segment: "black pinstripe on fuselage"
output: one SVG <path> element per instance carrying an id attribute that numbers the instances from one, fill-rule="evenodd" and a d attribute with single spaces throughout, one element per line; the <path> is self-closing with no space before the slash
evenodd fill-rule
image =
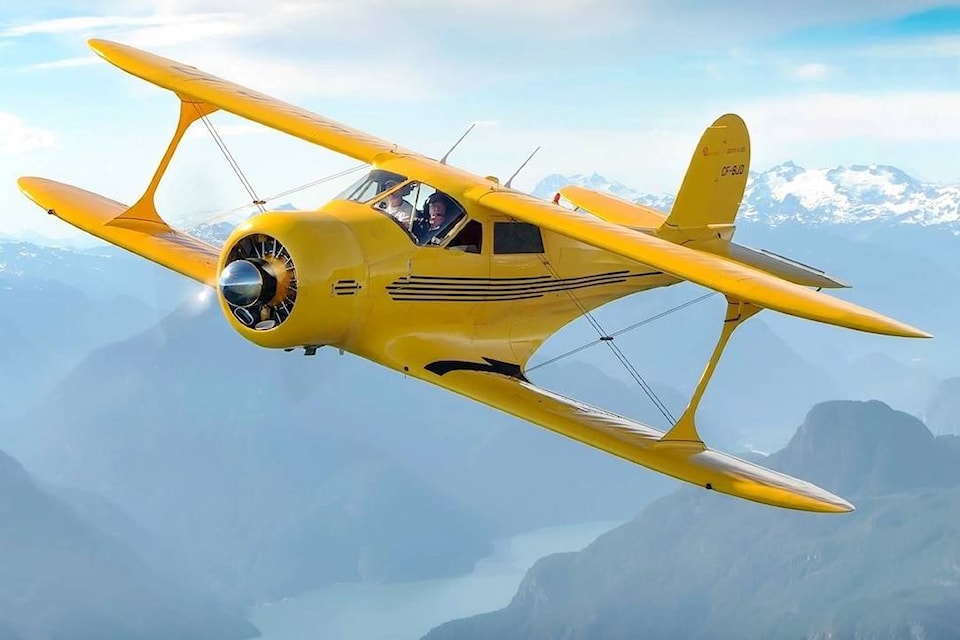
<path id="1" fill-rule="evenodd" d="M 442 276 L 424 276 L 412 275 L 398 278 L 385 288 L 394 301 L 507 301 L 539 298 L 546 294 L 577 290 L 606 285 L 623 283 L 633 279 L 663 275 L 660 271 L 637 273 L 621 270 L 571 278 L 555 278 L 549 275 L 526 277 L 498 278 Z"/>

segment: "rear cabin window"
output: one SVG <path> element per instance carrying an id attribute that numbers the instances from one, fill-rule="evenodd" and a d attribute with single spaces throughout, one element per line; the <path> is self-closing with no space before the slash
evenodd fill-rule
<path id="1" fill-rule="evenodd" d="M 544 252 L 541 230 L 536 226 L 528 223 L 510 222 L 494 222 L 494 254 L 527 254 Z"/>

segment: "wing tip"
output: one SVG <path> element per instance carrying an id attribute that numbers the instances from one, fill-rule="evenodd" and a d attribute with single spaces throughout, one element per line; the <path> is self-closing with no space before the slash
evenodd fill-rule
<path id="1" fill-rule="evenodd" d="M 674 457 L 673 461 L 685 463 L 684 473 L 670 473 L 675 477 L 704 486 L 702 474 L 705 470 L 709 474 L 707 488 L 735 497 L 771 506 L 801 511 L 820 513 L 846 513 L 854 511 L 855 507 L 848 501 L 816 485 L 776 470 L 743 460 L 716 450 L 706 449 L 692 455 Z"/>
<path id="2" fill-rule="evenodd" d="M 107 40 L 96 38 L 92 38 L 87 40 L 88 47 L 98 54 L 103 56 L 103 50 L 109 47 L 112 43 Z"/>
<path id="3" fill-rule="evenodd" d="M 847 500 L 808 482 L 785 476 L 781 476 L 788 480 L 789 484 L 758 482 L 741 482 L 717 489 L 732 496 L 771 506 L 814 513 L 835 514 L 849 513 L 856 510 L 855 506 Z M 765 468 L 764 472 L 771 472 Z"/>
<path id="4" fill-rule="evenodd" d="M 48 186 L 57 184 L 56 182 L 45 178 L 30 176 L 24 176 L 17 179 L 17 185 L 20 190 L 25 196 L 36 204 L 45 208 L 38 198 L 40 193 L 46 190 Z"/>
<path id="5" fill-rule="evenodd" d="M 90 38 L 87 42 L 89 48 L 106 61 L 113 63 L 116 56 L 126 51 L 129 51 L 134 48 L 113 41 L 96 38 Z"/>
<path id="6" fill-rule="evenodd" d="M 856 507 L 848 501 L 836 495 L 830 494 L 830 500 L 824 500 L 814 509 L 806 509 L 810 511 L 822 513 L 849 513 L 855 511 Z"/>
<path id="7" fill-rule="evenodd" d="M 933 334 L 904 323 L 888 318 L 884 318 L 885 322 L 882 325 L 882 331 L 876 331 L 879 333 L 885 333 L 892 336 L 910 338 L 923 338 L 928 339 L 934 337 Z"/>
<path id="8" fill-rule="evenodd" d="M 97 38 L 91 38 L 87 40 L 88 46 L 96 52 L 100 53 L 102 49 L 109 48 L 117 43 L 105 39 Z"/>

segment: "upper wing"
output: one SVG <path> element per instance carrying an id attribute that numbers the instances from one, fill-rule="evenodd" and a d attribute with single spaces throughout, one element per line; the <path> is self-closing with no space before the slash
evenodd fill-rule
<path id="1" fill-rule="evenodd" d="M 690 483 L 738 497 L 770 505 L 817 512 L 845 512 L 854 509 L 848 502 L 812 484 L 708 448 L 699 443 L 659 442 L 664 433 L 640 423 L 540 388 L 519 377 L 494 372 L 497 362 L 486 364 L 460 363 L 457 369 L 435 368 L 434 375 L 422 374 L 423 379 L 612 454 Z"/>
<path id="2" fill-rule="evenodd" d="M 161 221 L 118 218 L 129 209 L 126 205 L 82 189 L 46 179 L 26 177 L 18 179 L 18 186 L 32 200 L 50 213 L 81 229 L 212 287 L 215 283 L 219 251 L 214 247 L 183 233 L 176 231 Z"/>
<path id="3" fill-rule="evenodd" d="M 95 39 L 89 41 L 90 47 L 106 60 L 125 71 L 152 83 L 175 92 L 184 100 L 204 102 L 234 114 L 357 159 L 370 164 L 378 154 L 391 152 L 409 154 L 413 152 L 290 104 L 203 72 L 193 67 L 124 45 L 108 41 Z"/>
<path id="4" fill-rule="evenodd" d="M 928 333 L 859 306 L 794 284 L 725 258 L 689 248 L 590 216 L 583 215 L 518 192 L 477 190 L 472 198 L 483 206 L 582 242 L 638 261 L 680 278 L 721 292 L 733 298 L 799 317 L 864 331 L 904 337 L 931 337 Z"/>
<path id="5" fill-rule="evenodd" d="M 853 304 L 815 292 L 722 257 L 691 249 L 590 216 L 585 216 L 510 190 L 496 190 L 467 174 L 321 116 L 165 58 L 112 42 L 92 40 L 90 46 L 108 61 L 132 74 L 177 93 L 182 99 L 206 103 L 365 162 L 373 162 L 379 155 L 393 153 L 406 155 L 403 163 L 436 177 L 446 177 L 466 189 L 476 203 L 585 243 L 638 261 L 680 278 L 720 291 L 732 297 L 803 318 L 876 333 L 912 337 L 930 337 L 927 333 Z"/>

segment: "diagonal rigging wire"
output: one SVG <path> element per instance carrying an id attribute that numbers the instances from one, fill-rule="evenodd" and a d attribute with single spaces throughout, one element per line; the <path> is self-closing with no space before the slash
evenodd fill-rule
<path id="1" fill-rule="evenodd" d="M 216 130 L 212 122 L 207 115 L 201 115 L 200 118 L 218 146 L 250 197 L 252 202 L 240 206 L 208 219 L 208 223 L 215 222 L 219 219 L 250 206 L 255 205 L 261 213 L 265 211 L 264 205 L 268 202 L 297 192 L 347 175 L 368 166 L 364 163 L 336 173 L 284 191 L 273 195 L 267 198 L 259 198 L 251 184 L 230 152 L 222 138 Z M 200 113 L 200 106 L 196 105 L 198 113 Z"/>
<path id="2" fill-rule="evenodd" d="M 370 165 L 364 164 L 360 164 L 327 176 L 322 177 L 296 187 L 291 188 L 262 199 L 263 204 L 264 203 L 296 193 L 303 190 L 351 174 Z M 230 210 L 225 213 L 233 213 L 252 206 L 248 203 Z"/>
<path id="3" fill-rule="evenodd" d="M 299 186 L 288 189 L 263 199 L 264 203 L 283 197 L 287 196 L 300 191 L 323 183 L 332 180 L 345 176 L 364 168 L 370 166 L 366 164 L 360 164 L 355 166 L 321 178 L 312 181 Z M 249 206 L 249 204 L 236 208 L 230 211 L 234 212 Z"/>
<path id="4" fill-rule="evenodd" d="M 671 424 L 677 423 L 672 415 L 670 411 L 623 353 L 614 341 L 614 337 L 606 333 L 603 328 L 590 311 L 582 304 L 573 291 L 568 290 L 567 292 L 571 299 L 591 325 L 597 332 L 600 337 L 599 341 L 607 344 L 611 351 L 641 388 L 654 405 Z M 558 275 L 551 264 L 545 258 L 541 257 L 543 263 L 555 278 L 560 279 Z"/>
<path id="5" fill-rule="evenodd" d="M 687 301 L 641 321 L 609 334 L 609 338 L 614 338 L 645 325 L 700 302 L 710 297 L 714 296 L 718 292 L 709 292 L 698 297 Z M 592 342 L 582 345 L 547 360 L 527 369 L 528 373 L 549 365 L 606 341 L 603 337 Z"/>
<path id="6" fill-rule="evenodd" d="M 320 184 L 343 177 L 369 166 L 366 164 L 361 164 L 312 181 L 299 186 L 288 189 L 260 200 L 261 205 L 272 201 Z M 233 214 L 249 207 L 254 203 L 248 203 L 209 217 L 205 219 L 207 224 L 212 224 L 228 218 Z"/>
<path id="7" fill-rule="evenodd" d="M 229 151 L 207 115 L 201 115 L 200 118 L 227 160 L 255 205 L 259 208 L 261 212 L 265 212 L 264 204 L 266 202 L 258 198 L 251 184 L 243 173 L 238 164 Z M 196 105 L 198 113 L 201 113 L 199 104 Z"/>

